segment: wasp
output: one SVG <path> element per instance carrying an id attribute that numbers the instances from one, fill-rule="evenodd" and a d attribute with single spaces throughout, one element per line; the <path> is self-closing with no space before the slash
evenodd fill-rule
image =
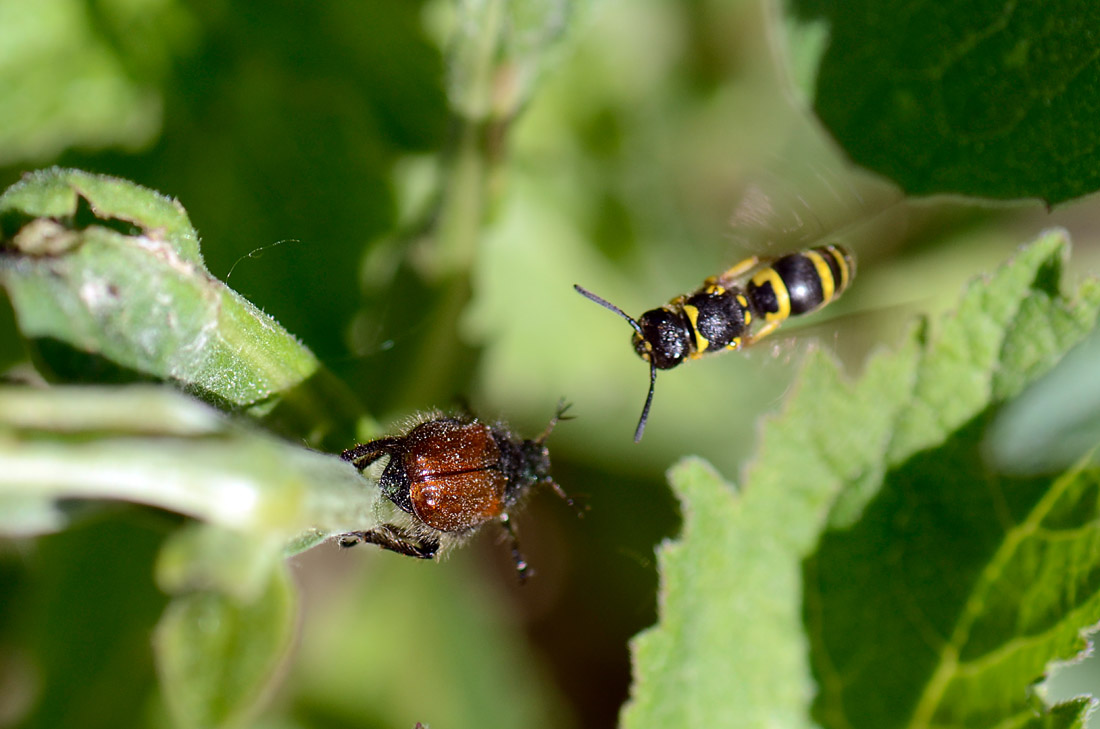
<path id="1" fill-rule="evenodd" d="M 616 306 L 578 285 L 573 286 L 582 295 L 625 319 L 635 331 L 632 341 L 636 353 L 650 365 L 650 382 L 648 394 L 634 434 L 635 443 L 641 441 L 653 399 L 657 370 L 672 369 L 683 362 L 723 351 L 744 349 L 772 333 L 788 318 L 813 312 L 836 300 L 849 285 L 855 273 L 855 259 L 851 251 L 839 245 L 829 244 L 806 249 L 776 258 L 749 257 L 717 276 L 707 278 L 699 289 L 690 294 L 677 296 L 661 307 L 647 310 L 637 321 Z"/>
<path id="2" fill-rule="evenodd" d="M 443 549 L 458 543 L 492 520 L 498 522 L 510 538 L 513 557 L 521 583 L 528 576 L 529 566 L 521 554 L 509 512 L 515 509 L 535 485 L 550 485 L 569 505 L 573 503 L 550 475 L 550 453 L 545 443 L 557 423 L 565 418 L 569 406 L 562 402 L 544 432 L 537 439 L 520 439 L 503 423 L 487 424 L 468 414 L 450 417 L 434 411 L 418 417 L 415 425 L 402 435 L 377 439 L 344 451 L 341 457 L 362 471 L 383 457 L 390 457 L 378 483 L 384 495 L 407 515 L 400 523 L 386 523 L 366 531 L 349 532 L 338 536 L 340 545 L 348 548 L 364 541 L 407 556 L 431 560 Z"/>

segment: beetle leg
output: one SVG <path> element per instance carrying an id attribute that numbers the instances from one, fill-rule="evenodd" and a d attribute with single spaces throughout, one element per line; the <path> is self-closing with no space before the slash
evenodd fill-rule
<path id="1" fill-rule="evenodd" d="M 351 532 L 339 535 L 338 540 L 341 547 L 351 547 L 361 543 L 368 543 L 375 544 L 385 549 L 405 555 L 422 559 L 430 559 L 435 556 L 440 546 L 438 540 L 422 539 L 418 540 L 400 528 L 390 524 L 384 524 L 372 530 Z"/>
<path id="2" fill-rule="evenodd" d="M 583 518 L 584 512 L 588 510 L 588 507 L 577 504 L 565 491 L 557 482 L 550 478 L 547 478 L 540 482 L 545 484 L 551 487 L 557 495 L 560 498 L 572 509 L 578 518 Z"/>
<path id="3" fill-rule="evenodd" d="M 509 517 L 507 513 L 502 513 L 498 519 L 499 522 L 509 538 L 513 560 L 515 565 L 519 581 L 522 585 L 529 576 L 533 574 L 521 552 L 518 539 Z"/>
<path id="4" fill-rule="evenodd" d="M 390 452 L 391 448 L 399 445 L 399 439 L 393 438 L 383 438 L 362 444 L 346 450 L 341 455 L 341 459 L 353 463 L 358 470 L 362 471 L 375 461 Z"/>

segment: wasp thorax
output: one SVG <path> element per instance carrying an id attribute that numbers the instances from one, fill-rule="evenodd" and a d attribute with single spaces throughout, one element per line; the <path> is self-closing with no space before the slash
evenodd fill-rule
<path id="1" fill-rule="evenodd" d="M 701 291 L 690 296 L 684 303 L 685 308 L 695 312 L 695 330 L 706 346 L 706 351 L 727 347 L 736 339 L 742 336 L 746 329 L 746 321 L 748 313 L 747 304 L 739 301 L 735 293 L 719 288 L 713 291 Z"/>

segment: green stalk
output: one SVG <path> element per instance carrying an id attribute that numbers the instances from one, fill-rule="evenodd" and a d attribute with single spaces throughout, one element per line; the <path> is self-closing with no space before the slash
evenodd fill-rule
<path id="1" fill-rule="evenodd" d="M 234 531 L 290 544 L 293 554 L 337 534 L 378 525 L 380 492 L 375 482 L 338 457 L 305 449 L 232 421 L 216 411 L 170 389 L 151 386 L 122 387 L 55 387 L 41 390 L 22 387 L 0 387 L 0 533 L 24 535 L 63 526 L 63 514 L 51 506 L 60 500 L 77 498 L 128 501 L 156 506 Z"/>

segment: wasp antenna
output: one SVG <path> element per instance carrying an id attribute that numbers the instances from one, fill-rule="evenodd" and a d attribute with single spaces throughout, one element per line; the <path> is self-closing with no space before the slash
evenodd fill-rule
<path id="1" fill-rule="evenodd" d="M 576 291 L 590 300 L 616 313 L 627 321 L 638 334 L 644 337 L 641 327 L 636 320 L 631 317 L 618 307 L 578 285 L 574 284 L 574 288 Z"/>
<path id="2" fill-rule="evenodd" d="M 647 398 L 636 429 L 634 437 L 634 442 L 639 443 L 643 435 L 647 421 L 654 393 L 657 370 L 656 365 L 651 362 L 651 367 L 650 384 Z"/>

